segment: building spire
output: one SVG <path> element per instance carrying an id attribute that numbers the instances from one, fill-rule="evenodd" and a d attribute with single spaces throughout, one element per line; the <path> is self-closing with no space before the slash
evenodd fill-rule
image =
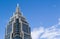
<path id="1" fill-rule="evenodd" d="M 17 4 L 16 11 L 17 13 L 20 12 L 19 9 L 19 4 Z"/>
<path id="2" fill-rule="evenodd" d="M 12 15 L 18 15 L 16 16 L 21 15 L 22 15 L 19 7 L 19 4 L 17 4 L 15 13 Z"/>

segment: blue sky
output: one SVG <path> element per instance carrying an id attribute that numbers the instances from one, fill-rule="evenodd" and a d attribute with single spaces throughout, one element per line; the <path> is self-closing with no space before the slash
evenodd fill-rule
<path id="1" fill-rule="evenodd" d="M 25 16 L 29 23 L 31 28 L 31 32 L 35 27 L 37 28 L 41 26 L 45 28 L 52 27 L 50 26 L 54 25 L 58 23 L 58 19 L 60 18 L 60 0 L 0 0 L 0 39 L 4 39 L 5 28 L 7 23 L 9 20 L 9 18 L 13 15 L 13 11 L 14 13 L 16 8 L 17 3 L 19 3 L 21 12 L 23 12 L 24 17 Z"/>

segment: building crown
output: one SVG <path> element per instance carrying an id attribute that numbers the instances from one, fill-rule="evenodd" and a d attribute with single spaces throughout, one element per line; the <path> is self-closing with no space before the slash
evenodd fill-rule
<path id="1" fill-rule="evenodd" d="M 17 13 L 20 12 L 19 9 L 19 4 L 17 4 L 16 11 Z"/>
<path id="2" fill-rule="evenodd" d="M 15 14 L 20 14 L 21 16 L 21 11 L 19 7 L 19 5 L 18 3 L 16 9 Z"/>

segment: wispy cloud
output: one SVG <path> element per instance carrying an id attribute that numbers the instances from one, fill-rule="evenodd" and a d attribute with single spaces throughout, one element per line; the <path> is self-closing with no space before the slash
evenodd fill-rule
<path id="1" fill-rule="evenodd" d="M 39 36 L 44 32 L 44 28 L 42 27 L 38 28 L 34 28 L 32 32 L 31 33 L 32 39 L 39 39 Z"/>
<path id="2" fill-rule="evenodd" d="M 59 20 L 58 24 L 52 26 L 48 28 L 41 27 L 37 28 L 34 28 L 32 32 L 31 33 L 32 39 L 60 39 L 60 29 L 58 27 L 60 26 L 60 22 Z"/>

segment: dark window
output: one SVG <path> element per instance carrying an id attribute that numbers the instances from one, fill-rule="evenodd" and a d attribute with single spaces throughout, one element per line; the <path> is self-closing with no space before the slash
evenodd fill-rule
<path id="1" fill-rule="evenodd" d="M 21 37 L 17 36 L 12 39 L 23 39 Z"/>
<path id="2" fill-rule="evenodd" d="M 27 33 L 28 33 L 28 25 L 24 24 L 22 24 L 23 31 Z"/>
<path id="3" fill-rule="evenodd" d="M 12 30 L 12 24 L 9 24 L 7 27 L 7 34 L 11 32 Z"/>
<path id="4" fill-rule="evenodd" d="M 30 35 L 24 34 L 24 39 L 30 39 Z"/>
<path id="5" fill-rule="evenodd" d="M 9 34 L 5 36 L 5 39 L 10 39 L 10 34 Z"/>
<path id="6" fill-rule="evenodd" d="M 31 30 L 29 26 L 29 33 L 31 33 Z"/>
<path id="7" fill-rule="evenodd" d="M 16 34 L 20 33 L 20 26 L 19 19 L 16 19 L 16 23 L 14 23 L 14 33 L 18 33 Z"/>

